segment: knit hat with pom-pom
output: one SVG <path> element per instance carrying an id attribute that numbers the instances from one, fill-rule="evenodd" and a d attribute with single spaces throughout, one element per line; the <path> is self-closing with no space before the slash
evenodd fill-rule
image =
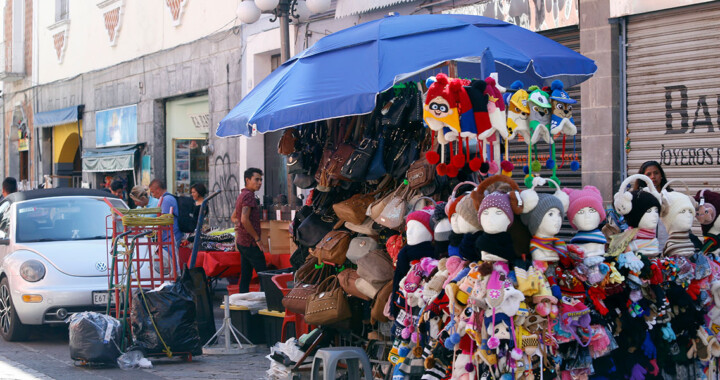
<path id="1" fill-rule="evenodd" d="M 625 219 L 630 227 L 637 228 L 641 219 L 648 210 L 653 207 L 657 207 L 660 211 L 661 205 L 657 198 L 649 192 L 642 190 L 631 191 L 632 199 L 632 208 L 630 212 L 624 216 Z"/>

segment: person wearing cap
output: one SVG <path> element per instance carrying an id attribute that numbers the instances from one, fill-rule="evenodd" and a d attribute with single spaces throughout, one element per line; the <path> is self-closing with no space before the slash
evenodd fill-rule
<path id="1" fill-rule="evenodd" d="M 136 206 L 136 208 L 152 208 L 157 207 L 158 201 L 157 199 L 149 195 L 143 185 L 135 185 L 132 189 L 129 195 L 130 199 L 132 199 Z"/>

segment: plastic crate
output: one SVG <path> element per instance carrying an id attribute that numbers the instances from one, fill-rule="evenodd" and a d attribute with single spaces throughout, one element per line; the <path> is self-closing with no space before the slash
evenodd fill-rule
<path id="1" fill-rule="evenodd" d="M 254 344 L 261 344 L 266 343 L 266 337 L 264 333 L 264 324 L 265 318 L 258 314 L 252 314 L 249 309 L 243 306 L 238 306 L 230 305 L 230 316 L 232 325 Z"/>
<path id="2" fill-rule="evenodd" d="M 282 333 L 282 327 L 285 316 L 285 313 L 281 312 L 266 310 L 260 310 L 258 314 L 264 318 L 263 331 L 266 339 L 266 343 L 269 348 L 276 343 L 281 341 Z M 286 339 L 288 339 L 295 336 L 295 331 L 294 324 L 288 323 L 286 326 Z"/>
<path id="3" fill-rule="evenodd" d="M 282 300 L 284 296 L 282 291 L 272 280 L 273 276 L 280 274 L 290 273 L 293 268 L 284 268 L 286 269 L 270 270 L 258 273 L 260 280 L 260 286 L 263 292 L 265 293 L 268 310 L 273 311 L 284 312 L 285 309 L 282 304 Z"/>

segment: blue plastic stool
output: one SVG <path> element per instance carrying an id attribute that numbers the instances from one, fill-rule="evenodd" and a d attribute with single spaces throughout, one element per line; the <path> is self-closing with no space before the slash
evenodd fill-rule
<path id="1" fill-rule="evenodd" d="M 355 347 L 334 347 L 319 349 L 313 359 L 311 380 L 319 380 L 321 360 L 323 368 L 323 380 L 336 380 L 336 371 L 337 365 L 340 360 L 345 360 L 347 364 L 348 380 L 360 380 L 360 374 L 359 365 L 362 364 L 365 380 L 372 380 L 372 368 L 368 357 L 363 349 Z"/>

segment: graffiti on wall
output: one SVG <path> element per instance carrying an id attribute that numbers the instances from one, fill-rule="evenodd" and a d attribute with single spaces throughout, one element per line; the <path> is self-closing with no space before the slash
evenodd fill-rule
<path id="1" fill-rule="evenodd" d="M 476 4 L 454 8 L 442 13 L 478 15 L 493 18 L 511 23 L 536 32 L 540 31 L 579 24 L 578 0 L 491 0 Z"/>
<path id="2" fill-rule="evenodd" d="M 232 226 L 231 217 L 234 208 L 235 202 L 240 192 L 240 183 L 237 176 L 234 172 L 232 163 L 229 154 L 225 153 L 224 155 L 215 157 L 212 178 L 211 192 L 222 191 L 222 193 L 210 202 L 210 210 L 212 222 L 211 225 L 226 227 Z"/>

